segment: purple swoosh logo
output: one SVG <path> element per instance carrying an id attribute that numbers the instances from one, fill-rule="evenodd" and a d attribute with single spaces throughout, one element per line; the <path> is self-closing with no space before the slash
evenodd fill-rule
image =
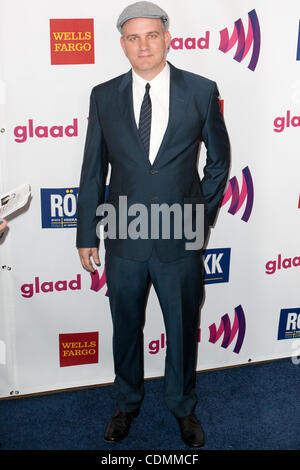
<path id="1" fill-rule="evenodd" d="M 103 272 L 100 278 L 98 270 L 96 270 L 92 273 L 90 273 L 91 280 L 91 284 L 90 289 L 96 292 L 97 292 L 103 288 L 105 286 L 106 282 L 106 278 L 105 265 L 103 271 Z M 105 295 L 108 296 L 108 292 L 107 290 Z"/>
<path id="2" fill-rule="evenodd" d="M 246 36 L 244 27 L 241 18 L 234 22 L 234 28 L 231 37 L 229 37 L 229 33 L 227 27 L 220 31 L 220 42 L 219 49 L 224 53 L 226 53 L 233 48 L 237 42 L 237 49 L 233 59 L 241 63 L 247 55 L 252 45 L 253 45 L 251 58 L 248 67 L 252 71 L 254 71 L 257 65 L 259 57 L 261 44 L 261 38 L 260 27 L 256 11 L 254 9 L 248 13 L 248 31 Z"/>
<path id="3" fill-rule="evenodd" d="M 239 187 L 237 179 L 235 176 L 230 179 L 228 183 L 228 186 L 224 195 L 221 203 L 221 207 L 227 203 L 231 197 L 231 203 L 228 212 L 233 215 L 237 213 L 240 209 L 246 199 L 247 199 L 245 208 L 243 214 L 241 218 L 243 221 L 248 222 L 253 208 L 254 196 L 254 187 L 252 177 L 248 166 L 242 170 L 243 178 L 241 193 L 239 190 Z"/>
<path id="4" fill-rule="evenodd" d="M 216 343 L 223 333 L 223 340 L 220 347 L 227 348 L 231 343 L 237 334 L 237 340 L 233 352 L 238 354 L 240 351 L 244 340 L 246 328 L 246 322 L 245 315 L 241 304 L 235 308 L 235 312 L 234 321 L 232 327 L 231 325 L 229 317 L 227 313 L 221 318 L 220 324 L 218 330 L 215 324 L 213 324 L 209 327 L 210 335 L 209 342 Z"/>

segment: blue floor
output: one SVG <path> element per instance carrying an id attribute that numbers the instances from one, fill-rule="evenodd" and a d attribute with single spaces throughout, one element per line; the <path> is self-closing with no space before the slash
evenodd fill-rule
<path id="1" fill-rule="evenodd" d="M 114 410 L 114 395 L 112 386 L 107 386 L 13 399 L 0 400 L 0 450 L 177 450 L 190 450 L 181 440 L 177 421 L 165 406 L 162 393 L 163 387 L 163 379 L 154 379 L 145 381 L 145 399 L 139 415 L 133 422 L 129 436 L 123 441 L 114 445 L 104 442 L 103 436 L 106 425 Z M 206 435 L 206 444 L 203 450 L 294 450 L 300 448 L 300 366 L 293 363 L 291 359 L 285 359 L 222 370 L 197 373 L 197 388 L 199 399 L 196 413 L 202 424 Z"/>

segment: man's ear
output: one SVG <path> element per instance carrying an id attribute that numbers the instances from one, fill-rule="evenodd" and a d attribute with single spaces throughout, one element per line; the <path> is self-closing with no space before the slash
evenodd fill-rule
<path id="1" fill-rule="evenodd" d="M 168 30 L 164 32 L 165 43 L 166 45 L 166 49 L 169 50 L 171 38 L 170 32 Z"/>
<path id="2" fill-rule="evenodd" d="M 126 56 L 125 47 L 125 43 L 124 38 L 122 35 L 120 38 L 120 43 L 123 50 Z"/>

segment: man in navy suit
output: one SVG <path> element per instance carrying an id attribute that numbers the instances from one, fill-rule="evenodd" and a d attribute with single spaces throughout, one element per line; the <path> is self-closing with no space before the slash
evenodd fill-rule
<path id="1" fill-rule="evenodd" d="M 189 208 L 191 226 L 199 230 L 199 224 L 204 239 L 215 220 L 228 177 L 230 158 L 230 145 L 219 103 L 219 92 L 215 82 L 201 76 L 178 69 L 165 60 L 170 42 L 168 14 L 151 2 L 137 2 L 124 9 L 117 23 L 121 36 L 121 46 L 133 68 L 127 73 L 94 87 L 91 94 L 89 120 L 79 189 L 77 246 L 83 267 L 94 272 L 93 262 L 99 266 L 99 223 L 101 212 L 98 207 L 104 202 L 107 171 L 110 162 L 111 173 L 107 203 L 115 209 L 118 220 L 123 220 L 116 230 L 105 234 L 105 265 L 113 327 L 113 350 L 115 371 L 116 409 L 106 428 L 104 437 L 107 442 L 117 442 L 127 436 L 132 420 L 137 416 L 144 397 L 143 331 L 146 301 L 151 281 L 159 300 L 166 328 L 167 344 L 165 364 L 164 397 L 168 407 L 178 421 L 182 439 L 190 447 L 204 446 L 204 431 L 194 412 L 197 402 L 196 385 L 197 336 L 200 306 L 203 294 L 203 276 L 202 245 L 187 245 L 190 238 L 185 232 L 178 238 L 174 221 L 167 237 L 163 235 L 161 225 L 155 227 L 158 231 L 155 236 L 149 236 L 150 225 L 155 225 L 150 215 L 154 206 Z M 127 211 L 127 207 L 135 208 L 134 204 L 147 209 L 147 216 L 143 218 L 140 236 L 132 235 L 133 211 Z M 200 181 L 197 165 L 200 140 L 204 140 L 207 151 L 204 176 Z M 198 218 L 199 208 L 203 208 L 202 217 Z M 146 236 L 143 230 L 146 225 L 148 231 Z"/>

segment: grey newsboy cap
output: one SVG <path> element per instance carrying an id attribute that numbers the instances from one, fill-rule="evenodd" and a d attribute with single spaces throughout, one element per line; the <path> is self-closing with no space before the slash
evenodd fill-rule
<path id="1" fill-rule="evenodd" d="M 164 24 L 164 27 L 167 31 L 169 24 L 169 18 L 166 12 L 154 3 L 146 1 L 140 1 L 130 5 L 125 8 L 119 17 L 117 24 L 117 28 L 122 35 L 122 27 L 125 22 L 133 18 L 139 18 L 137 17 L 146 18 L 161 18 Z"/>

